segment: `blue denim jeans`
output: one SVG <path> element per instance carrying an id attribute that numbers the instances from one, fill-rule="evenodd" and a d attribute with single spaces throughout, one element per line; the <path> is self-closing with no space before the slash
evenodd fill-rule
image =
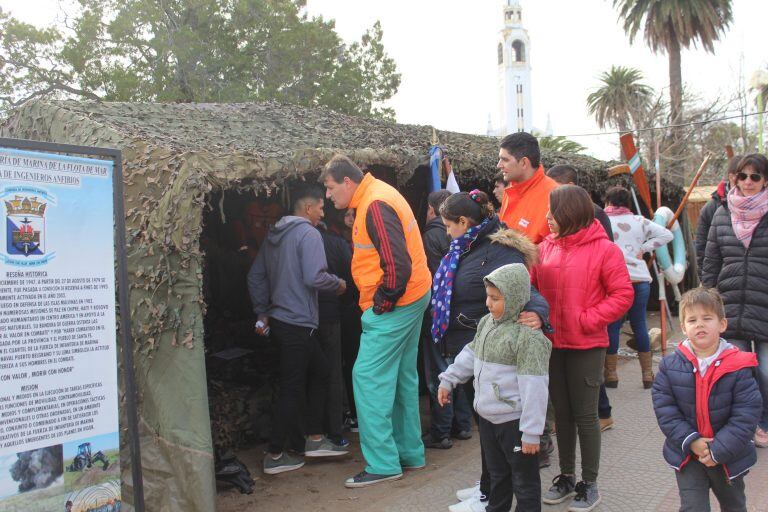
<path id="1" fill-rule="evenodd" d="M 452 431 L 471 431 L 472 405 L 462 385 L 457 386 L 452 394 L 451 403 L 441 407 L 437 401 L 437 392 L 439 385 L 438 375 L 447 369 L 449 365 L 453 363 L 455 357 L 446 357 L 442 355 L 439 344 L 435 343 L 428 337 L 423 339 L 425 371 L 425 381 L 430 395 L 431 413 L 431 421 L 430 432 L 433 439 L 449 438 Z"/>
<path id="2" fill-rule="evenodd" d="M 633 283 L 634 293 L 634 299 L 631 307 L 628 312 L 630 324 L 636 339 L 637 347 L 638 352 L 648 352 L 650 349 L 650 343 L 646 318 L 646 311 L 650 293 L 650 283 L 644 282 Z M 608 325 L 609 343 L 607 354 L 612 355 L 617 353 L 619 346 L 621 328 L 624 322 L 624 318 L 612 323 Z"/>
<path id="3" fill-rule="evenodd" d="M 763 402 L 763 411 L 758 426 L 765 431 L 768 431 L 768 342 L 763 342 L 755 341 L 753 342 L 733 339 L 727 340 L 743 351 L 757 353 L 758 365 L 756 369 L 755 375 Z"/>

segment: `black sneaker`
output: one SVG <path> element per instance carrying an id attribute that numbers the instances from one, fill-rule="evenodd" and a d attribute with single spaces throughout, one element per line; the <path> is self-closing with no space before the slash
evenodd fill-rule
<path id="1" fill-rule="evenodd" d="M 398 480 L 402 478 L 402 473 L 391 475 L 382 475 L 369 473 L 365 471 L 363 471 L 345 481 L 345 487 L 350 488 L 359 488 L 377 484 L 378 483 L 389 481 Z"/>
<path id="2" fill-rule="evenodd" d="M 423 444 L 427 448 L 440 449 L 448 449 L 452 448 L 452 442 L 450 438 L 446 437 L 447 438 L 435 439 L 431 434 L 427 434 L 422 437 Z"/>
<path id="3" fill-rule="evenodd" d="M 352 417 L 351 415 L 347 415 L 344 420 L 343 427 L 344 430 L 355 433 L 359 431 L 358 421 L 356 417 Z"/>
<path id="4" fill-rule="evenodd" d="M 455 431 L 451 432 L 451 437 L 455 439 L 462 440 L 468 440 L 472 438 L 472 432 L 468 430 L 464 430 L 460 431 Z"/>
<path id="5" fill-rule="evenodd" d="M 571 497 L 576 495 L 575 489 L 576 485 L 575 480 L 575 476 L 568 476 L 561 474 L 553 479 L 553 484 L 543 497 L 542 502 L 550 505 L 562 503 Z"/>
<path id="6" fill-rule="evenodd" d="M 575 497 L 568 509 L 568 512 L 588 512 L 592 510 L 600 503 L 601 499 L 596 483 L 592 482 L 580 481 L 575 487 Z"/>
<path id="7" fill-rule="evenodd" d="M 542 450 L 538 453 L 539 465 L 539 469 L 542 469 L 551 466 L 550 456 L 546 451 Z"/>

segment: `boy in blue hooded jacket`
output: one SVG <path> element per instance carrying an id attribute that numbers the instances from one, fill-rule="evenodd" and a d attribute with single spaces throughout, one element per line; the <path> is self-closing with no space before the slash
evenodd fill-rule
<path id="1" fill-rule="evenodd" d="M 453 387 L 474 377 L 475 396 L 473 405 L 479 416 L 480 438 L 491 480 L 491 489 L 486 512 L 508 512 L 514 496 L 517 500 L 517 510 L 536 511 L 541 510 L 541 486 L 538 461 L 539 441 L 544 428 L 548 398 L 549 362 L 551 343 L 541 332 L 516 322 L 518 316 L 530 298 L 530 275 L 523 264 L 511 264 L 500 267 L 484 278 L 489 313 L 480 320 L 474 340 L 463 348 L 454 361 L 439 377 L 438 401 L 442 405 L 449 402 Z"/>
<path id="2" fill-rule="evenodd" d="M 700 287 L 684 293 L 679 306 L 681 326 L 687 337 L 672 354 L 662 360 L 652 390 L 654 410 L 660 427 L 666 437 L 663 452 L 666 462 L 675 469 L 682 511 L 701 512 L 710 510 L 709 493 L 711 488 L 724 512 L 747 512 L 744 476 L 757 460 L 753 437 L 762 408 L 761 396 L 752 372 L 757 363 L 756 354 L 743 352 L 720 337 L 727 325 L 722 299 L 715 289 Z"/>

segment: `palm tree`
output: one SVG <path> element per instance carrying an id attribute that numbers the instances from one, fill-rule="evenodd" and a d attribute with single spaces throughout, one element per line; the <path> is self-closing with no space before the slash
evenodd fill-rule
<path id="1" fill-rule="evenodd" d="M 563 136 L 538 136 L 539 148 L 551 151 L 577 154 L 586 150 L 586 147 Z"/>
<path id="2" fill-rule="evenodd" d="M 612 66 L 610 70 L 601 74 L 600 78 L 601 86 L 587 97 L 587 105 L 589 113 L 594 116 L 599 128 L 614 127 L 623 132 L 631 131 L 630 120 L 636 129 L 638 127 L 641 115 L 649 110 L 654 94 L 653 89 L 642 82 L 643 76 L 641 70 L 620 66 Z"/>
<path id="3" fill-rule="evenodd" d="M 714 52 L 714 42 L 718 40 L 732 21 L 732 8 L 730 0 L 613 0 L 614 7 L 618 9 L 619 17 L 624 23 L 623 27 L 631 43 L 642 28 L 645 41 L 654 53 L 662 51 L 668 54 L 669 62 L 671 123 L 676 124 L 682 121 L 683 99 L 681 68 L 681 48 L 700 45 L 708 52 Z"/>

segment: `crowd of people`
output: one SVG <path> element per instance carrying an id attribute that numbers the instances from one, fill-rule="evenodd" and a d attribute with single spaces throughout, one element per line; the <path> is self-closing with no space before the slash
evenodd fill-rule
<path id="1" fill-rule="evenodd" d="M 533 511 L 570 500 L 569 511 L 590 511 L 601 501 L 598 485 L 602 432 L 614 425 L 606 388 L 618 387 L 617 354 L 621 329 L 626 316 L 635 336 L 643 388 L 650 389 L 659 425 L 666 438 L 662 456 L 676 471 L 682 510 L 708 510 L 711 488 L 724 510 L 746 510 L 744 475 L 756 462 L 756 447 L 768 447 L 768 209 L 768 160 L 758 153 L 732 159 L 727 178 L 702 214 L 696 241 L 702 286 L 684 293 L 679 309 L 681 328 L 688 338 L 653 371 L 646 315 L 652 279 L 647 256 L 673 239 L 670 231 L 632 211 L 630 190 L 619 186 L 608 189 L 602 210 L 579 184 L 579 170 L 565 164 L 544 170 L 536 137 L 522 131 L 501 139 L 494 195 L 501 207 L 497 212 L 485 191 L 451 193 L 443 190 L 430 193 L 423 235 L 408 203 L 398 191 L 339 154 L 324 167 L 320 180 L 325 190 L 309 186 L 294 192 L 292 210 L 271 228 L 249 272 L 248 283 L 259 334 L 272 336 L 280 345 L 280 390 L 263 470 L 272 475 L 301 468 L 305 457 L 339 457 L 350 450 L 343 426 L 357 428 L 365 467 L 344 482 L 351 489 L 402 478 L 405 471 L 425 467 L 425 448 L 450 449 L 454 440 L 471 439 L 473 418 L 479 427 L 481 472 L 478 484 L 459 491 L 451 512 L 508 512 L 515 498 L 518 510 Z M 419 411 L 418 351 L 423 355 L 423 375 L 430 402 L 429 428 L 422 434 Z M 554 435 L 558 446 L 559 474 L 542 494 L 540 468 L 548 465 Z M 325 198 L 344 213 L 341 226 L 323 225 Z M 580 473 L 576 466 L 577 441 L 581 452 Z"/>

